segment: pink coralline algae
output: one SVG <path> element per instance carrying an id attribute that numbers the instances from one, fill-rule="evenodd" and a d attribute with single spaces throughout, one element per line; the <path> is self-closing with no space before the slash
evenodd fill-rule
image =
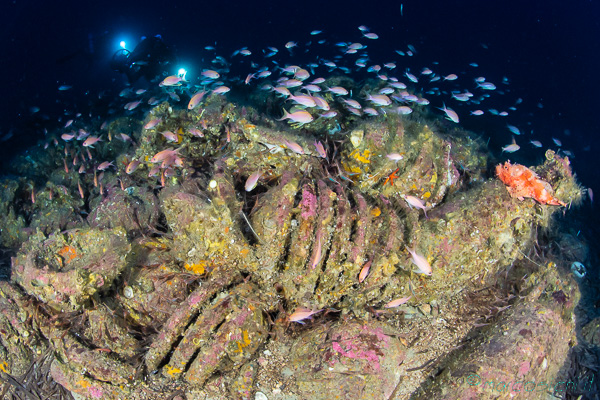
<path id="1" fill-rule="evenodd" d="M 104 393 L 103 392 L 101 388 L 95 386 L 91 386 L 93 387 L 90 387 L 88 392 L 89 394 L 92 398 L 103 398 Z"/>
<path id="2" fill-rule="evenodd" d="M 370 349 L 368 350 L 360 349 L 356 344 L 351 342 L 351 340 L 347 340 L 340 343 L 341 342 L 332 341 L 332 348 L 343 356 L 348 358 L 357 359 L 364 359 L 370 362 L 370 364 L 376 371 L 380 371 L 379 357 L 375 350 Z M 343 350 L 345 346 L 348 350 Z"/>
<path id="3" fill-rule="evenodd" d="M 304 189 L 302 193 L 301 213 L 301 217 L 307 219 L 315 216 L 317 207 L 317 198 L 315 194 L 308 189 Z"/>

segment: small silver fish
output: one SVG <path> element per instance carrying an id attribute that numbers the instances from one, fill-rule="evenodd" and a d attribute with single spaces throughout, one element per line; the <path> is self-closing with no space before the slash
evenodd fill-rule
<path id="1" fill-rule="evenodd" d="M 444 103 L 444 105 L 442 109 L 441 107 L 440 110 L 444 111 L 446 115 L 446 119 L 447 119 L 455 123 L 457 123 L 459 122 L 459 118 L 457 114 L 454 110 L 451 109 L 446 107 Z"/>
<path id="2" fill-rule="evenodd" d="M 542 143 L 541 142 L 536 140 L 533 140 L 529 142 L 534 146 L 540 148 L 538 147 L 542 147 Z"/>
<path id="3" fill-rule="evenodd" d="M 502 148 L 502 152 L 506 152 L 511 153 L 518 151 L 520 148 L 521 147 L 517 144 L 516 143 L 514 137 L 513 138 L 512 143 Z"/>
<path id="4" fill-rule="evenodd" d="M 517 135 L 521 135 L 521 133 L 519 129 L 515 126 L 511 125 L 507 125 L 507 127 L 513 134 Z"/>

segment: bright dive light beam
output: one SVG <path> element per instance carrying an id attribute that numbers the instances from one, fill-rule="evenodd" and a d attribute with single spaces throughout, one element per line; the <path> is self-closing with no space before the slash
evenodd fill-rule
<path id="1" fill-rule="evenodd" d="M 180 68 L 178 71 L 178 76 L 179 76 L 183 79 L 185 79 L 185 74 L 186 76 L 187 72 L 184 68 Z"/>
<path id="2" fill-rule="evenodd" d="M 120 43 L 120 47 L 124 49 L 126 48 L 126 44 L 125 41 L 121 41 Z"/>

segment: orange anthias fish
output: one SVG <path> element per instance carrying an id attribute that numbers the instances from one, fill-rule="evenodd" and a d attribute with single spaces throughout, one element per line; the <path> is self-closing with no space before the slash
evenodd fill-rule
<path id="1" fill-rule="evenodd" d="M 503 164 L 496 165 L 496 173 L 498 177 L 506 186 L 511 197 L 517 197 L 520 201 L 527 197 L 532 198 L 541 204 L 566 206 L 566 204 L 553 196 L 553 190 L 549 183 L 540 179 L 535 172 L 524 166 L 519 164 L 512 164 L 508 161 Z"/>

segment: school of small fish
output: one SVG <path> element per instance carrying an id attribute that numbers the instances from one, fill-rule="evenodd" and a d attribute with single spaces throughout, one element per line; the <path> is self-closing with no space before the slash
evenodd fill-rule
<path id="1" fill-rule="evenodd" d="M 118 95 L 125 101 L 121 108 L 132 113 L 146 110 L 164 100 L 176 103 L 184 96 L 189 98 L 187 109 L 193 112 L 209 95 L 225 95 L 243 85 L 275 93 L 282 99 L 280 119 L 300 128 L 320 118 L 334 118 L 344 113 L 363 118 L 372 118 L 386 113 L 411 114 L 416 108 L 429 106 L 431 99 L 440 98 L 441 107 L 436 107 L 444 118 L 453 123 L 459 123 L 462 118 L 474 118 L 486 115 L 490 117 L 508 117 L 524 101 L 520 98 L 512 98 L 508 77 L 495 77 L 499 85 L 476 73 L 479 63 L 467 63 L 463 71 L 448 71 L 439 62 L 428 62 L 427 66 L 415 67 L 413 62 L 419 58 L 416 46 L 407 43 L 404 48 L 389 50 L 389 59 L 374 60 L 367 50 L 372 47 L 380 54 L 378 44 L 384 40 L 367 26 L 361 25 L 355 37 L 347 41 L 332 43 L 325 37 L 324 30 L 311 30 L 307 41 L 291 40 L 282 44 L 290 56 L 301 50 L 306 54 L 315 54 L 314 61 L 301 64 L 282 64 L 276 57 L 282 53 L 276 45 L 254 50 L 246 45 L 234 50 L 228 58 L 219 54 L 216 45 L 206 46 L 201 50 L 211 57 L 210 66 L 199 71 L 196 78 L 186 79 L 185 75 L 171 75 L 163 77 L 158 84 L 159 92 L 153 88 L 125 88 Z M 77 132 L 74 128 L 82 118 L 82 114 L 66 111 L 64 129 L 71 128 L 59 136 L 63 141 L 74 143 L 82 141 L 84 146 L 93 148 L 93 144 L 103 140 L 101 131 L 88 138 L 88 132 Z M 375 82 L 373 90 L 357 93 L 341 85 L 326 87 L 326 80 L 333 76 L 365 74 Z M 501 148 L 502 153 L 513 153 L 521 149 L 514 137 L 524 135 L 522 128 L 506 123 L 507 130 L 513 135 L 511 142 Z M 506 97 L 513 103 L 502 110 L 482 107 L 493 97 Z M 168 142 L 178 142 L 177 136 L 172 131 L 161 132 Z M 326 58 L 320 55 L 320 49 L 334 49 L 334 55 Z M 143 129 L 152 129 L 161 122 L 153 118 Z M 542 142 L 532 138 L 529 142 L 533 148 L 543 147 Z M 72 85 L 64 84 L 57 87 L 60 92 L 71 91 Z M 232 70 L 240 70 L 240 66 L 249 70 L 241 75 L 231 75 Z M 560 149 L 563 142 L 553 137 L 554 144 Z M 324 93 L 333 94 L 333 101 L 327 99 Z M 574 156 L 567 150 L 562 151 L 567 155 Z M 74 154 L 80 153 L 75 144 Z M 32 107 L 37 113 L 40 108 Z"/>

